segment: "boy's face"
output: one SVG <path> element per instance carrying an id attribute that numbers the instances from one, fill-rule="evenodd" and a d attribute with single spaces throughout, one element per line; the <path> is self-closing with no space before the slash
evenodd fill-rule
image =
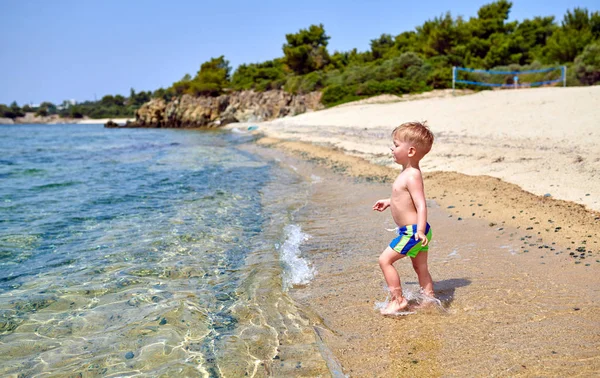
<path id="1" fill-rule="evenodd" d="M 391 147 L 392 154 L 395 161 L 397 163 L 404 166 L 408 161 L 408 159 L 416 154 L 416 149 L 412 143 L 398 140 L 399 139 L 393 139 L 393 147 Z"/>

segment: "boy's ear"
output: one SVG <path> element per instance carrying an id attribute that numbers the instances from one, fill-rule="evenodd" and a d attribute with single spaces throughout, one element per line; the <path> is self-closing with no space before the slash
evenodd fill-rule
<path id="1" fill-rule="evenodd" d="M 410 146 L 412 147 L 409 147 L 408 152 L 408 157 L 412 157 L 415 156 L 416 152 L 417 152 L 415 147 L 414 146 Z"/>

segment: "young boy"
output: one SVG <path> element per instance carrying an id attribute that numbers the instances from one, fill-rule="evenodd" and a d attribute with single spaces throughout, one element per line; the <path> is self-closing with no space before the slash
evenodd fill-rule
<path id="1" fill-rule="evenodd" d="M 411 257 L 414 270 L 417 274 L 422 293 L 427 296 L 433 297 L 434 293 L 433 282 L 427 267 L 428 245 L 431 239 L 431 229 L 427 221 L 427 211 L 422 174 L 419 165 L 420 160 L 430 151 L 433 143 L 434 137 L 429 128 L 422 123 L 416 122 L 409 122 L 396 127 L 392 133 L 393 145 L 391 149 L 394 160 L 404 168 L 393 183 L 391 198 L 377 201 L 372 209 L 382 212 L 390 206 L 393 219 L 398 227 L 398 235 L 383 252 L 379 258 L 379 263 L 389 290 L 391 294 L 391 300 L 386 308 L 381 310 L 382 314 L 394 314 L 408 307 L 408 300 L 403 297 L 400 278 L 395 268 L 392 264 L 407 255 Z"/>

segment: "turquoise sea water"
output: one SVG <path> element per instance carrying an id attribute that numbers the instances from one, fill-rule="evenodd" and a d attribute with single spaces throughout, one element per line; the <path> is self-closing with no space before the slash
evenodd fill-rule
<path id="1" fill-rule="evenodd" d="M 154 376 L 261 376 L 306 368 L 316 373 L 321 366 L 309 319 L 285 293 L 288 286 L 307 283 L 314 273 L 309 263 L 300 256 L 299 247 L 307 237 L 294 221 L 294 214 L 304 205 L 312 183 L 270 161 L 236 148 L 252 139 L 250 134 L 188 130 L 106 129 L 97 125 L 17 125 L 0 127 L 0 374 L 67 376 L 128 376 L 142 373 Z M 316 361 L 299 367 L 296 360 Z M 283 359 L 286 354 L 297 358 Z"/>

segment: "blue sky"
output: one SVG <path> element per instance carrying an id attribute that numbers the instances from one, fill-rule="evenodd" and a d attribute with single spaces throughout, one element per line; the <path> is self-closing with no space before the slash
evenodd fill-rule
<path id="1" fill-rule="evenodd" d="M 449 10 L 453 16 L 473 17 L 481 6 L 492 1 L 440 0 L 419 1 L 347 0 L 260 1 L 150 0 L 60 0 L 56 1 L 0 0 L 2 47 L 0 51 L 0 103 L 7 104 L 15 100 L 20 104 L 47 101 L 59 103 L 66 99 L 89 100 L 108 94 L 128 95 L 131 87 L 138 91 L 167 87 L 187 73 L 194 75 L 203 61 L 224 54 L 233 68 L 242 63 L 260 62 L 281 56 L 286 33 L 293 33 L 312 24 L 323 23 L 330 37 L 328 51 L 347 51 L 355 47 L 361 51 L 368 50 L 370 41 L 383 33 L 395 35 L 413 28 Z M 584 7 L 594 12 L 600 9 L 600 0 L 546 0 L 541 3 L 537 0 L 513 0 L 511 20 L 553 15 L 560 21 L 568 8 Z"/>

